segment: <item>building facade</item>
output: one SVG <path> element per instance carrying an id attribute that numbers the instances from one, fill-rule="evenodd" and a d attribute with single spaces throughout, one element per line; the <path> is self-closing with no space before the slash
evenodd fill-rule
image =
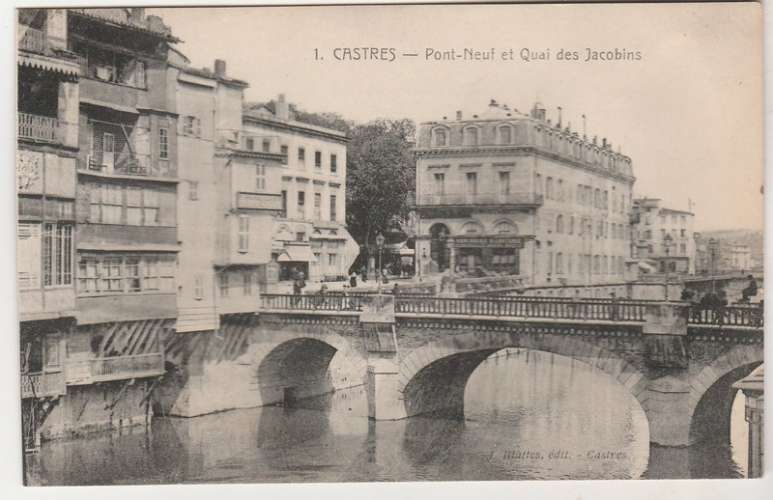
<path id="1" fill-rule="evenodd" d="M 21 10 L 19 20 L 19 155 L 17 161 L 20 215 L 18 249 L 20 254 L 19 283 L 22 318 L 22 356 L 27 374 L 38 372 L 41 365 L 59 369 L 59 397 L 43 401 L 37 389 L 47 383 L 32 376 L 22 376 L 22 394 L 32 392 L 36 402 L 25 420 L 25 435 L 32 443 L 41 435 L 62 435 L 79 428 L 132 424 L 143 419 L 153 378 L 165 372 L 161 339 L 176 315 L 177 194 L 176 115 L 167 84 L 167 45 L 176 40 L 158 17 L 146 16 L 143 9 L 113 9 Z M 56 327 L 46 322 L 55 317 Z"/>
<path id="2" fill-rule="evenodd" d="M 281 94 L 273 107 L 262 105 L 245 108 L 242 118 L 243 122 L 242 148 L 250 152 L 281 155 L 282 159 L 277 193 L 281 196 L 281 212 L 274 222 L 271 241 L 272 264 L 268 267 L 265 281 L 270 285 L 289 280 L 300 273 L 312 281 L 330 281 L 346 279 L 349 268 L 359 253 L 359 247 L 346 229 L 346 150 L 348 138 L 343 132 L 295 120 L 288 102 Z"/>
<path id="3" fill-rule="evenodd" d="M 662 206 L 661 200 L 653 198 L 640 198 L 633 201 L 632 228 L 632 258 L 651 262 L 652 272 L 658 273 L 695 274 L 696 266 L 696 245 L 693 227 L 695 215 L 691 212 L 671 209 Z"/>
<path id="4" fill-rule="evenodd" d="M 180 267 L 191 271 L 180 277 L 178 300 L 179 314 L 176 331 L 180 333 L 224 329 L 233 315 L 255 311 L 271 258 L 271 234 L 274 219 L 281 212 L 280 171 L 284 156 L 279 153 L 244 149 L 245 139 L 242 129 L 242 105 L 246 82 L 226 76 L 226 62 L 217 60 L 212 71 L 191 68 L 184 56 L 176 52 L 174 61 L 177 108 L 179 113 L 178 141 L 180 160 L 181 194 L 178 198 L 178 210 L 180 214 Z"/>
<path id="5" fill-rule="evenodd" d="M 543 106 L 537 102 L 529 114 L 524 114 L 492 100 L 485 113 L 465 119 L 459 111 L 454 119 L 423 123 L 419 126 L 416 150 L 416 199 L 417 229 L 416 260 L 418 274 L 425 275 L 447 271 L 457 275 L 512 274 L 525 276 L 533 284 L 556 283 L 578 284 L 622 281 L 629 252 L 629 216 L 634 179 L 630 157 L 615 152 L 606 140 L 588 139 L 560 123 L 552 124 Z"/>

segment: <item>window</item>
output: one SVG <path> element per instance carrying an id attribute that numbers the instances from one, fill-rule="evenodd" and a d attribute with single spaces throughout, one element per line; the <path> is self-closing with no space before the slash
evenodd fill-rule
<path id="1" fill-rule="evenodd" d="M 262 142 L 262 151 L 267 153 L 270 152 L 271 148 L 271 143 L 269 139 L 263 139 Z"/>
<path id="2" fill-rule="evenodd" d="M 204 282 L 202 274 L 196 274 L 194 277 L 194 300 L 202 300 L 204 293 Z"/>
<path id="3" fill-rule="evenodd" d="M 72 226 L 49 223 L 45 223 L 43 227 L 42 253 L 43 257 L 43 286 L 55 286 L 68 285 L 72 284 L 72 259 L 73 255 L 72 244 Z"/>
<path id="4" fill-rule="evenodd" d="M 543 194 L 542 182 L 542 178 L 540 174 L 536 173 L 534 178 L 535 188 L 535 193 L 539 195 Z"/>
<path id="5" fill-rule="evenodd" d="M 331 174 L 335 175 L 337 172 L 337 155 L 331 153 L 330 158 L 330 168 Z"/>
<path id="6" fill-rule="evenodd" d="M 59 366 L 60 362 L 59 350 L 60 340 L 58 335 L 47 335 L 45 338 L 45 347 L 44 356 L 46 367 L 52 367 Z"/>
<path id="7" fill-rule="evenodd" d="M 298 191 L 297 196 L 297 202 L 299 215 L 302 217 L 304 216 L 305 204 L 305 191 Z"/>
<path id="8" fill-rule="evenodd" d="M 687 252 L 685 243 L 681 243 L 679 248 L 680 254 L 681 255 L 686 255 Z"/>
<path id="9" fill-rule="evenodd" d="M 182 121 L 183 127 L 183 134 L 186 135 L 199 137 L 201 134 L 200 125 L 200 121 L 197 117 L 188 115 L 190 116 L 184 116 Z"/>
<path id="10" fill-rule="evenodd" d="M 145 258 L 143 269 L 143 277 L 142 290 L 159 290 L 160 288 L 159 264 L 157 258 L 151 257 Z"/>
<path id="11" fill-rule="evenodd" d="M 106 258 L 101 261 L 100 276 L 101 281 L 99 287 L 100 291 L 111 292 L 119 292 L 123 291 L 122 280 L 122 258 Z"/>
<path id="12" fill-rule="evenodd" d="M 255 176 L 256 174 L 256 191 L 264 191 L 266 188 L 266 169 L 265 165 L 259 164 L 256 167 Z"/>
<path id="13" fill-rule="evenodd" d="M 499 190 L 500 196 L 505 197 L 510 194 L 510 171 L 499 171 Z"/>
<path id="14" fill-rule="evenodd" d="M 333 271 L 337 270 L 337 254 L 335 253 L 329 253 L 328 256 L 328 270 Z"/>
<path id="15" fill-rule="evenodd" d="M 475 197 L 477 194 L 477 172 L 468 172 L 466 175 L 466 192 L 468 197 Z"/>
<path id="16" fill-rule="evenodd" d="M 555 270 L 556 274 L 563 274 L 564 272 L 563 255 L 561 252 L 558 252 L 555 257 Z"/>
<path id="17" fill-rule="evenodd" d="M 128 258 L 125 263 L 125 290 L 129 292 L 138 292 L 142 290 L 142 285 L 139 272 L 139 258 Z"/>
<path id="18" fill-rule="evenodd" d="M 441 128 L 433 130 L 434 136 L 434 147 L 443 147 L 447 145 L 447 137 L 446 130 Z"/>
<path id="19" fill-rule="evenodd" d="M 315 151 L 315 168 L 321 168 L 322 166 L 322 153 L 319 151 Z"/>
<path id="20" fill-rule="evenodd" d="M 288 161 L 287 157 L 288 155 L 288 146 L 286 145 L 281 145 L 280 148 L 280 153 L 283 155 L 282 164 L 287 165 Z"/>
<path id="21" fill-rule="evenodd" d="M 40 285 L 41 255 L 41 224 L 19 223 L 17 227 L 17 273 L 18 285 L 20 289 L 25 289 L 38 288 Z"/>
<path id="22" fill-rule="evenodd" d="M 198 200 L 198 182 L 196 181 L 189 181 L 189 199 L 192 200 Z"/>
<path id="23" fill-rule="evenodd" d="M 510 144 L 512 141 L 512 128 L 506 125 L 504 126 L 500 126 L 498 130 L 499 130 L 499 144 Z"/>
<path id="24" fill-rule="evenodd" d="M 170 292 L 174 291 L 175 271 L 175 263 L 173 259 L 156 255 L 108 256 L 82 255 L 79 261 L 78 290 L 79 294 L 94 294 L 154 291 L 163 291 Z"/>
<path id="25" fill-rule="evenodd" d="M 299 162 L 301 163 L 305 163 L 305 148 L 301 147 L 299 147 L 297 157 Z"/>
<path id="26" fill-rule="evenodd" d="M 562 234 L 564 231 L 564 224 L 563 215 L 558 215 L 556 218 L 556 225 L 555 230 L 557 234 Z"/>
<path id="27" fill-rule="evenodd" d="M 464 145 L 470 146 L 474 146 L 478 145 L 478 129 L 475 127 L 466 127 L 463 132 L 463 139 Z"/>
<path id="28" fill-rule="evenodd" d="M 229 297 L 229 277 L 226 271 L 222 271 L 219 275 L 219 289 L 221 297 Z"/>
<path id="29" fill-rule="evenodd" d="M 163 160 L 168 159 L 169 150 L 169 146 L 168 139 L 169 141 L 168 133 L 168 129 L 163 127 L 159 129 L 159 158 Z"/>
<path id="30" fill-rule="evenodd" d="M 249 216 L 245 215 L 240 215 L 238 221 L 238 251 L 243 253 L 249 251 Z"/>
<path id="31" fill-rule="evenodd" d="M 112 169 L 115 163 L 115 136 L 111 133 L 103 133 L 102 138 L 102 164 L 107 166 L 110 169 Z"/>
<path id="32" fill-rule="evenodd" d="M 282 203 L 282 210 L 281 217 L 286 219 L 287 215 L 287 193 L 286 189 L 281 191 Z"/>
<path id="33" fill-rule="evenodd" d="M 584 195 L 583 186 L 578 184 L 577 186 L 576 193 L 576 203 L 580 204 L 580 205 L 584 204 Z"/>
<path id="34" fill-rule="evenodd" d="M 560 201 L 563 201 L 565 197 L 564 195 L 563 180 L 558 178 L 557 183 L 557 188 L 556 199 Z"/>
<path id="35" fill-rule="evenodd" d="M 553 178 L 549 176 L 546 178 L 545 197 L 547 199 L 554 199 L 553 184 Z"/>
<path id="36" fill-rule="evenodd" d="M 126 186 L 126 223 L 129 225 L 142 225 L 142 189 L 138 187 L 134 187 Z"/>
<path id="37" fill-rule="evenodd" d="M 573 216 L 571 216 L 569 221 L 568 234 L 571 235 L 574 233 L 575 217 Z"/>
<path id="38" fill-rule="evenodd" d="M 306 239 L 306 233 L 303 231 L 300 231 L 296 232 L 296 241 L 299 242 L 304 242 Z"/>
<path id="39" fill-rule="evenodd" d="M 648 240 L 652 238 L 652 234 L 651 230 L 647 229 L 649 230 L 645 230 L 643 234 L 644 239 L 646 239 Z"/>
<path id="40" fill-rule="evenodd" d="M 144 218 L 143 221 L 145 226 L 157 226 L 160 222 L 160 196 L 158 191 L 147 189 L 142 190 L 143 198 L 143 214 Z"/>
<path id="41" fill-rule="evenodd" d="M 254 144 L 254 139 L 250 137 L 249 137 L 245 139 L 245 148 L 250 151 L 252 151 L 255 149 Z"/>
<path id="42" fill-rule="evenodd" d="M 135 85 L 140 88 L 146 88 L 146 76 L 145 65 L 144 61 L 136 61 L 135 78 Z"/>
<path id="43" fill-rule="evenodd" d="M 685 229 L 681 229 L 680 231 L 680 235 L 681 237 L 685 237 L 686 235 L 686 231 Z"/>
<path id="44" fill-rule="evenodd" d="M 434 194 L 442 197 L 445 193 L 445 173 L 435 173 L 433 177 L 434 179 Z"/>
<path id="45" fill-rule="evenodd" d="M 315 220 L 321 220 L 321 209 L 322 197 L 321 193 L 315 192 L 314 195 L 314 216 Z"/>
<path id="46" fill-rule="evenodd" d="M 337 221 L 337 196 L 335 195 L 330 195 L 330 220 L 333 221 Z"/>
<path id="47" fill-rule="evenodd" d="M 253 293 L 253 273 L 248 271 L 247 271 L 242 274 L 242 292 L 244 296 L 251 296 Z"/>

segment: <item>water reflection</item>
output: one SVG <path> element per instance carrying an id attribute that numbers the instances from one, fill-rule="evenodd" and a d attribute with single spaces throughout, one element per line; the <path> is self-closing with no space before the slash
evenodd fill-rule
<path id="1" fill-rule="evenodd" d="M 189 419 L 156 418 L 147 434 L 143 428 L 129 434 L 92 436 L 77 440 L 44 443 L 39 453 L 29 458 L 29 483 L 46 485 L 205 482 L 280 482 L 454 480 L 742 477 L 746 443 L 742 396 L 734 402 L 732 440 L 734 446 L 696 446 L 689 448 L 650 447 L 646 419 L 636 400 L 621 385 L 587 365 L 562 356 L 523 350 L 505 350 L 484 361 L 470 378 L 465 397 L 465 420 L 449 420 L 424 416 L 393 422 L 368 420 L 364 386 L 298 402 L 295 408 L 270 407 L 231 411 Z"/>

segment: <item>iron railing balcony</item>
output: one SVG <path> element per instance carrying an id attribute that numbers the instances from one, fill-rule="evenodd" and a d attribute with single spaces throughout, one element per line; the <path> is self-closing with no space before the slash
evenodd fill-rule
<path id="1" fill-rule="evenodd" d="M 485 192 L 483 193 L 455 193 L 433 194 L 418 194 L 416 203 L 416 207 L 441 206 L 486 205 L 524 205 L 537 206 L 542 205 L 544 200 L 543 195 L 531 192 L 503 193 L 498 193 Z"/>
<path id="2" fill-rule="evenodd" d="M 60 126 L 57 118 L 26 113 L 18 112 L 18 138 L 30 139 L 38 141 L 54 143 L 58 141 L 59 130 Z"/>
<path id="3" fill-rule="evenodd" d="M 45 53 L 47 48 L 47 41 L 45 33 L 43 30 L 21 25 L 20 29 L 23 33 L 19 43 L 19 49 L 40 54 Z"/>
<path id="4" fill-rule="evenodd" d="M 38 398 L 56 396 L 65 394 L 66 390 L 64 373 L 60 372 L 49 373 L 37 372 L 35 373 L 23 373 L 21 376 L 21 394 L 23 399 L 30 398 Z"/>

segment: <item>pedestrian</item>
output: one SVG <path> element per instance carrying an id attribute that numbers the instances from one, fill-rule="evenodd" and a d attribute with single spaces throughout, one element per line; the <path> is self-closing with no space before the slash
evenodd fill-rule
<path id="1" fill-rule="evenodd" d="M 385 285 L 386 284 L 389 282 L 388 278 L 388 274 L 386 268 L 383 268 L 381 272 L 382 277 L 382 281 Z"/>
<path id="2" fill-rule="evenodd" d="M 397 283 L 395 283 L 393 287 L 393 295 L 398 295 L 399 291 L 398 286 L 399 288 L 399 284 Z"/>
<path id="3" fill-rule="evenodd" d="M 353 288 L 357 287 L 357 275 L 355 271 L 352 271 L 349 278 L 349 286 Z"/>
<path id="4" fill-rule="evenodd" d="M 742 303 L 750 303 L 752 297 L 756 296 L 758 292 L 757 284 L 755 279 L 751 274 L 747 276 L 749 281 L 747 287 L 743 289 L 742 294 Z"/>

